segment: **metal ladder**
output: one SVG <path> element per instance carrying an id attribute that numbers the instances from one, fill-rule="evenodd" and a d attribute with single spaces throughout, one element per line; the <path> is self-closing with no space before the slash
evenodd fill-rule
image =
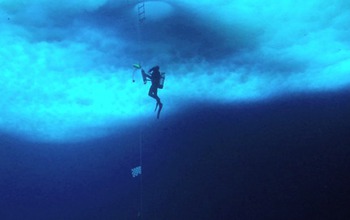
<path id="1" fill-rule="evenodd" d="M 138 18 L 140 23 L 143 23 L 145 20 L 146 19 L 145 14 L 145 4 L 144 2 L 146 1 L 142 0 L 138 0 L 137 2 L 138 14 Z"/>
<path id="2" fill-rule="evenodd" d="M 137 5 L 138 15 L 138 19 L 139 23 L 143 23 L 146 19 L 145 12 L 145 0 L 126 0 L 127 4 L 131 6 L 131 5 L 135 5 L 135 4 Z"/>

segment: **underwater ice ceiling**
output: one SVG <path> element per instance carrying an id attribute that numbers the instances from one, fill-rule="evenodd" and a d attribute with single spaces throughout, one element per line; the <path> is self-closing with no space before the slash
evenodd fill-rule
<path id="1" fill-rule="evenodd" d="M 215 0 L 190 1 L 184 0 L 162 1 L 146 1 L 146 20 L 142 26 L 138 24 L 136 1 L 99 0 L 79 1 L 63 0 L 58 2 L 50 0 L 23 1 L 19 0 L 0 0 L 0 60 L 1 64 L 0 131 L 36 141 L 61 142 L 83 140 L 111 134 L 131 123 L 135 124 L 155 119 L 153 109 L 156 102 L 147 96 L 149 85 L 144 85 L 139 78 L 132 84 L 133 63 L 141 63 L 146 69 L 158 64 L 166 74 L 165 88 L 158 92 L 164 104 L 164 111 L 161 117 L 176 117 L 177 112 L 197 101 L 211 103 L 234 103 L 242 101 L 252 102 L 297 92 L 306 92 L 340 90 L 350 85 L 350 5 L 345 1 L 312 0 L 308 1 L 291 0 L 279 1 L 237 0 L 233 1 Z"/>

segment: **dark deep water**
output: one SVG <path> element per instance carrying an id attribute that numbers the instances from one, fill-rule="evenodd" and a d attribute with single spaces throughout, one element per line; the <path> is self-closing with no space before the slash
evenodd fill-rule
<path id="1" fill-rule="evenodd" d="M 165 118 L 143 126 L 143 172 L 142 219 L 175 219 L 310 219 L 350 219 L 350 189 L 350 138 L 350 92 L 307 95 L 300 95 L 252 104 L 215 106 L 201 103 L 191 109 L 184 109 L 183 114 L 172 118 Z M 129 170 L 139 164 L 139 129 L 128 129 L 119 134 L 103 139 L 83 143 L 62 145 L 29 143 L 3 135 L 0 140 L 1 145 L 0 152 L 0 220 L 33 219 L 37 220 L 76 219 L 139 219 L 138 214 L 140 207 L 140 177 L 132 178 Z"/>

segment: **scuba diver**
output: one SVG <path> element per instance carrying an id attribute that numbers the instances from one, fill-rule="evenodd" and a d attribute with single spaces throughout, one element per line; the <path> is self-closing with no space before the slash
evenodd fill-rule
<path id="1" fill-rule="evenodd" d="M 157 118 L 158 120 L 162 109 L 163 105 L 161 102 L 159 97 L 157 93 L 158 93 L 158 88 L 162 89 L 163 88 L 164 76 L 162 75 L 161 74 L 159 70 L 159 66 L 155 66 L 149 70 L 148 73 L 148 75 L 142 68 L 141 70 L 144 83 L 146 83 L 148 77 L 150 79 L 147 81 L 151 81 L 152 85 L 150 87 L 148 95 L 156 100 L 156 104 L 155 111 L 156 111 L 158 107 Z"/>
<path id="2" fill-rule="evenodd" d="M 162 76 L 161 75 L 159 71 L 159 66 L 154 66 L 156 67 L 152 67 L 148 72 L 148 75 L 143 69 L 141 70 L 143 78 L 144 77 L 149 78 L 152 84 L 150 88 L 149 89 L 148 95 L 155 99 L 157 101 L 156 106 L 157 107 L 153 110 L 156 111 L 157 111 L 158 106 L 159 108 L 157 114 L 157 119 L 159 119 L 160 111 L 161 111 L 163 107 L 163 103 L 160 102 L 160 99 L 158 95 L 158 88 L 162 88 L 161 87 L 160 81 Z"/>

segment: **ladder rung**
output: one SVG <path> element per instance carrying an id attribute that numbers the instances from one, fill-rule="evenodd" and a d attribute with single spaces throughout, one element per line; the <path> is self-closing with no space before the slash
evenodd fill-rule
<path id="1" fill-rule="evenodd" d="M 144 0 L 138 0 L 137 3 L 138 3 L 137 8 L 138 6 L 138 12 L 139 22 L 141 23 L 146 19 L 145 16 L 145 7 Z"/>

